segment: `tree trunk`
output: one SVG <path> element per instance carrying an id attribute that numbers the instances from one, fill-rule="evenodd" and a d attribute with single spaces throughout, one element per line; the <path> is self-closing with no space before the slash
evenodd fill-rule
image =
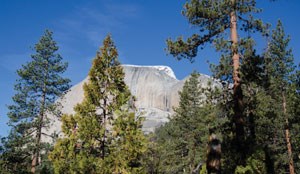
<path id="1" fill-rule="evenodd" d="M 36 172 L 36 166 L 39 165 L 40 149 L 41 139 L 42 129 L 43 125 L 45 108 L 46 98 L 46 83 L 48 72 L 48 61 L 47 59 L 46 66 L 46 75 L 44 75 L 42 91 L 42 98 L 40 107 L 40 111 L 38 120 L 38 124 L 36 138 L 36 142 L 35 146 L 36 146 L 34 151 L 31 168 L 31 172 L 34 173 Z"/>
<path id="2" fill-rule="evenodd" d="M 266 146 L 264 147 L 265 163 L 266 169 L 268 174 L 275 174 L 274 165 L 274 161 L 271 156 L 271 153 L 268 146 Z"/>
<path id="3" fill-rule="evenodd" d="M 234 84 L 233 88 L 234 112 L 235 131 L 237 143 L 238 152 L 239 151 L 243 156 L 244 152 L 243 146 L 244 132 L 244 119 L 242 115 L 243 109 L 243 97 L 242 92 L 239 75 L 239 63 L 240 63 L 238 51 L 238 44 L 237 23 L 237 19 L 235 10 L 234 10 L 230 13 L 230 23 L 231 21 L 230 29 L 232 45 L 231 48 L 232 53 L 233 69 L 233 78 Z M 232 5 L 233 9 L 235 8 L 236 2 L 236 0 L 231 0 Z"/>
<path id="4" fill-rule="evenodd" d="M 40 114 L 39 119 L 39 121 L 37 130 L 36 139 L 36 147 L 34 151 L 32 162 L 31 171 L 33 173 L 35 173 L 36 169 L 36 167 L 39 163 L 40 149 L 41 138 L 42 130 L 44 115 L 44 108 L 46 96 L 45 91 L 43 93 L 41 106 L 41 110 L 39 116 Z"/>
<path id="5" fill-rule="evenodd" d="M 282 101 L 283 99 L 282 103 L 285 120 L 285 135 L 287 147 L 288 152 L 289 164 L 289 168 L 290 174 L 295 174 L 294 169 L 294 165 L 292 153 L 292 148 L 290 138 L 289 123 L 287 115 L 286 104 L 286 98 L 284 92 L 282 92 Z"/>

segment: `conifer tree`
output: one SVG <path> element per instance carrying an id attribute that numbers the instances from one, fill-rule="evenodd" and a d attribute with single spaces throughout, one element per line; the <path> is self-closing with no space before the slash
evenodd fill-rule
<path id="1" fill-rule="evenodd" d="M 300 129 L 295 125 L 299 124 L 299 119 L 297 119 L 298 107 L 296 106 L 299 101 L 299 94 L 297 84 L 296 67 L 293 62 L 292 50 L 288 48 L 289 38 L 285 36 L 281 22 L 279 22 L 276 28 L 273 32 L 271 39 L 266 52 L 263 57 L 255 56 L 251 48 L 251 43 L 248 50 L 244 54 L 244 62 L 241 68 L 242 75 L 245 80 L 243 84 L 246 117 L 249 125 L 251 125 L 248 130 L 251 138 L 247 142 L 253 145 L 248 149 L 249 155 L 246 162 L 243 166 L 238 166 L 236 172 L 244 172 L 283 173 L 287 173 L 290 169 L 290 173 L 294 173 L 293 158 L 296 159 L 295 155 L 289 154 L 292 149 L 288 149 L 296 146 L 296 141 L 291 140 L 291 133 L 289 132 L 296 132 Z M 286 100 L 286 105 L 283 104 Z M 287 136 L 287 131 L 290 135 Z"/>
<path id="2" fill-rule="evenodd" d="M 179 106 L 175 110 L 175 114 L 167 124 L 157 130 L 157 142 L 159 146 L 159 152 L 161 163 L 158 170 L 162 173 L 195 173 L 205 164 L 206 152 L 206 145 L 208 141 L 209 135 L 216 126 L 215 122 L 216 114 L 211 94 L 215 92 L 209 81 L 206 88 L 201 86 L 201 83 L 199 79 L 200 74 L 195 72 L 191 74 L 191 76 L 185 83 L 181 92 L 179 92 L 180 98 Z"/>
<path id="3" fill-rule="evenodd" d="M 74 108 L 76 114 L 72 115 L 65 115 L 63 118 L 62 126 L 65 137 L 57 141 L 53 151 L 49 156 L 54 165 L 55 173 L 124 173 L 132 171 L 139 168 L 139 158 L 140 154 L 143 150 L 143 136 L 140 130 L 140 122 L 134 119 L 134 113 L 130 113 L 129 109 L 131 108 L 132 97 L 129 90 L 124 81 L 124 72 L 118 60 L 118 55 L 117 50 L 109 34 L 103 41 L 103 45 L 97 53 L 91 69 L 89 73 L 89 81 L 84 84 L 84 100 Z M 115 115 L 120 115 L 115 119 Z"/>
<path id="4" fill-rule="evenodd" d="M 241 79 L 240 70 L 240 63 L 242 62 L 240 58 L 242 48 L 248 38 L 238 38 L 238 31 L 250 33 L 253 32 L 258 31 L 266 34 L 267 25 L 264 25 L 262 21 L 253 17 L 255 13 L 259 13 L 261 10 L 256 7 L 256 0 L 246 0 L 242 1 L 234 0 L 190 0 L 185 4 L 183 14 L 188 20 L 191 25 L 197 27 L 199 30 L 199 34 L 195 33 L 185 41 L 180 37 L 175 41 L 167 40 L 168 48 L 168 52 L 174 56 L 179 60 L 183 59 L 187 59 L 193 62 L 198 52 L 198 47 L 202 48 L 208 43 L 213 43 L 217 51 L 224 53 L 221 57 L 220 62 L 220 67 L 227 77 L 226 79 L 229 83 L 233 83 L 233 92 L 232 96 L 233 102 L 232 108 L 233 112 L 230 116 L 230 120 L 234 123 L 232 127 L 234 129 L 235 139 L 235 147 L 236 151 L 241 158 L 236 162 L 239 164 L 245 163 L 246 156 L 245 145 L 246 138 L 245 135 L 245 125 L 243 97 L 241 86 L 243 79 Z M 228 33 L 230 36 L 230 40 L 225 39 Z"/>
<path id="5" fill-rule="evenodd" d="M 34 173 L 42 166 L 44 158 L 42 158 L 43 154 L 47 152 L 49 145 L 41 141 L 41 136 L 51 136 L 42 131 L 46 129 L 49 123 L 47 117 L 47 113 L 52 113 L 56 115 L 59 113 L 57 108 L 58 104 L 54 101 L 64 93 L 69 87 L 69 82 L 70 80 L 61 76 L 65 71 L 67 67 L 67 63 L 62 62 L 62 57 L 57 53 L 58 49 L 57 43 L 53 39 L 51 31 L 46 30 L 44 34 L 34 48 L 36 53 L 31 56 L 32 60 L 24 65 L 17 72 L 19 78 L 15 86 L 16 93 L 12 98 L 14 103 L 8 107 L 9 124 L 12 128 L 5 144 L 5 155 L 8 155 L 8 162 L 13 168 L 11 169 L 13 173 L 17 173 L 20 171 L 29 172 L 31 167 L 31 172 Z"/>
<path id="6" fill-rule="evenodd" d="M 142 162 L 142 158 L 147 149 L 147 141 L 141 129 L 142 125 L 143 118 L 141 117 L 136 118 L 135 114 L 132 112 L 124 111 L 116 115 L 117 117 L 113 125 L 113 141 L 110 148 L 110 153 L 109 158 L 106 163 L 108 168 L 111 169 L 109 173 L 132 174 L 139 174 L 146 173 Z"/>
<path id="7" fill-rule="evenodd" d="M 267 81 L 268 83 L 266 87 L 269 95 L 274 101 L 278 108 L 274 111 L 275 120 L 278 119 L 277 128 L 277 136 L 282 137 L 282 140 L 285 139 L 286 153 L 282 152 L 280 153 L 287 154 L 287 161 L 289 168 L 289 173 L 294 174 L 295 172 L 293 157 L 293 153 L 291 141 L 291 125 L 290 120 L 297 116 L 292 112 L 293 108 L 290 106 L 294 103 L 297 96 L 296 79 L 296 65 L 295 67 L 292 51 L 288 46 L 290 38 L 285 36 L 284 30 L 281 21 L 278 21 L 276 28 L 273 32 L 272 35 L 265 58 L 266 71 Z"/>
<path id="8" fill-rule="evenodd" d="M 233 121 L 231 116 L 233 112 L 234 104 L 232 96 L 231 83 L 228 83 L 227 79 L 231 76 L 229 72 L 230 67 L 226 60 L 228 56 L 221 57 L 220 65 L 212 66 L 212 69 L 215 76 L 222 80 L 223 88 L 222 87 L 223 92 L 218 101 L 218 105 L 222 116 L 229 119 L 221 126 L 222 138 L 222 163 L 223 161 L 222 173 L 243 173 L 252 172 L 256 173 L 258 171 L 265 173 L 265 161 L 264 148 L 262 148 L 263 141 L 258 142 L 257 140 L 267 135 L 258 133 L 257 129 L 260 128 L 261 124 L 257 125 L 259 115 L 262 120 L 269 121 L 270 118 L 266 117 L 258 108 L 259 102 L 257 98 L 259 98 L 259 92 L 263 91 L 264 80 L 263 57 L 257 54 L 256 53 L 254 48 L 255 42 L 250 38 L 243 43 L 243 48 L 241 48 L 241 55 L 243 55 L 243 63 L 240 67 L 240 76 L 243 80 L 241 84 L 241 88 L 243 92 L 243 96 L 244 114 L 243 112 L 244 122 L 245 138 L 243 142 L 243 153 L 241 156 L 237 151 L 232 129 L 234 121 Z M 243 161 L 243 163 L 239 162 Z"/>

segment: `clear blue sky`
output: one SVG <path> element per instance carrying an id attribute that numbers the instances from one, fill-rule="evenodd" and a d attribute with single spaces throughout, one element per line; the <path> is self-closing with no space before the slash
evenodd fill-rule
<path id="1" fill-rule="evenodd" d="M 166 65 L 171 67 L 174 71 L 178 79 L 182 79 L 194 70 L 198 71 L 205 74 L 210 74 L 206 60 L 211 60 L 215 63 L 219 54 L 214 53 L 208 45 L 205 50 L 200 52 L 198 58 L 194 64 L 191 64 L 187 61 L 178 62 L 170 56 L 167 56 L 164 50 L 165 46 L 165 40 L 170 37 L 173 38 L 180 35 L 187 36 L 192 33 L 192 29 L 181 14 L 182 7 L 185 1 L 181 0 L 94 0 L 88 1 L 84 0 L 0 0 L 0 97 L 0 136 L 6 135 L 9 129 L 6 125 L 8 120 L 6 115 L 8 111 L 6 105 L 13 103 L 11 98 L 14 94 L 13 86 L 17 78 L 16 71 L 21 65 L 30 60 L 30 55 L 33 53 L 32 48 L 47 28 L 54 32 L 54 38 L 57 42 L 60 48 L 59 52 L 63 57 L 65 61 L 69 62 L 69 67 L 65 75 L 72 80 L 72 84 L 76 84 L 85 78 L 91 65 L 91 61 L 107 33 L 111 33 L 119 52 L 121 62 L 125 64 L 150 65 Z M 275 26 L 277 19 L 282 19 L 286 31 L 292 38 L 290 45 L 293 49 L 296 62 L 299 63 L 300 59 L 300 52 L 299 48 L 300 42 L 300 26 L 299 22 L 300 16 L 300 0 L 279 0 L 276 2 L 271 2 L 267 0 L 260 0 L 259 6 L 265 10 L 258 16 Z M 262 49 L 265 45 L 264 40 L 259 40 L 258 49 Z"/>

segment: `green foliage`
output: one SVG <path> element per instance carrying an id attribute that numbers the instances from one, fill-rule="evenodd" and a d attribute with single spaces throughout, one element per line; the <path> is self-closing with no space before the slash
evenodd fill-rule
<path id="1" fill-rule="evenodd" d="M 223 84 L 223 93 L 220 95 L 218 107 L 221 111 L 221 115 L 227 119 L 221 128 L 223 135 L 223 144 L 226 154 L 222 156 L 228 158 L 224 160 L 225 171 L 228 173 L 233 173 L 237 165 L 243 165 L 246 161 L 248 155 L 252 153 L 250 148 L 253 144 L 253 134 L 252 130 L 253 114 L 247 111 L 254 109 L 245 105 L 244 90 L 245 78 L 251 77 L 254 81 L 256 76 L 245 76 L 241 73 L 243 64 L 254 65 L 249 69 L 259 67 L 252 63 L 244 62 L 247 58 L 255 58 L 259 59 L 255 54 L 245 55 L 253 52 L 253 43 L 249 36 L 250 34 L 258 31 L 264 36 L 268 36 L 268 25 L 265 25 L 261 20 L 254 17 L 256 13 L 262 12 L 257 7 L 256 0 L 246 0 L 242 1 L 232 0 L 218 0 L 214 1 L 208 0 L 189 0 L 184 7 L 183 14 L 191 25 L 197 28 L 198 32 L 185 40 L 180 36 L 175 42 L 170 39 L 167 40 L 167 51 L 178 60 L 187 59 L 193 62 L 197 56 L 199 48 L 203 49 L 205 45 L 210 44 L 215 47 L 215 50 L 222 53 L 219 65 L 212 65 L 214 77 L 220 79 Z M 227 40 L 229 32 L 231 35 L 230 40 Z M 243 37 L 243 33 L 246 33 L 246 37 Z M 247 83 L 246 88 L 250 87 Z M 250 130 L 250 135 L 247 134 Z"/>
<path id="2" fill-rule="evenodd" d="M 266 170 L 265 164 L 264 163 L 265 159 L 264 152 L 262 150 L 258 150 L 255 152 L 248 158 L 245 166 L 237 166 L 237 167 L 234 173 L 237 174 L 262 174 L 269 173 Z"/>
<path id="3" fill-rule="evenodd" d="M 276 28 L 273 32 L 267 51 L 262 57 L 255 54 L 252 44 L 249 39 L 248 49 L 245 49 L 243 64 L 241 67 L 241 73 L 243 80 L 242 86 L 243 90 L 245 107 L 246 125 L 250 125 L 245 128 L 249 133 L 245 142 L 248 144 L 247 153 L 247 159 L 245 164 L 236 167 L 235 171 L 239 173 L 259 173 L 258 171 L 265 173 L 284 173 L 288 171 L 289 156 L 288 157 L 285 133 L 286 128 L 289 128 L 291 132 L 295 132 L 299 130 L 297 126 L 292 126 L 300 124 L 297 118 L 297 108 L 294 104 L 298 103 L 299 99 L 299 95 L 297 91 L 296 72 L 291 51 L 288 47 L 289 37 L 285 37 L 281 22 L 279 22 Z M 229 149 L 233 149 L 226 143 L 229 136 L 224 132 L 223 137 L 224 141 L 223 150 L 224 163 L 229 164 L 237 160 L 234 156 L 234 152 Z M 283 95 L 286 98 L 287 110 L 285 118 L 283 106 Z M 293 140 L 298 135 L 294 134 L 290 136 L 292 140 L 292 147 L 297 146 L 297 142 Z M 286 125 L 286 117 L 290 124 Z M 222 168 L 227 171 L 232 171 L 233 167 L 229 170 Z M 257 156 L 261 156 L 259 161 Z M 294 153 L 294 159 L 297 159 Z M 264 170 L 262 166 L 265 166 Z"/>
<path id="4" fill-rule="evenodd" d="M 22 142 L 22 140 L 18 135 L 17 137 L 15 133 L 11 132 L 8 137 L 4 138 L 1 139 L 1 144 L 3 145 L 1 150 L 0 163 L 0 169 L 1 173 L 8 174 L 15 174 L 13 173 L 20 174 L 29 174 L 31 161 L 30 154 L 26 151 L 15 147 L 19 147 L 22 146 L 17 143 Z"/>
<path id="5" fill-rule="evenodd" d="M 248 38 L 243 51 L 243 63 L 240 69 L 241 73 L 243 96 L 245 123 L 245 129 L 247 133 L 245 139 L 246 146 L 245 152 L 246 162 L 235 169 L 237 171 L 252 171 L 254 164 L 258 166 L 265 165 L 267 173 L 275 173 L 275 171 L 282 173 L 287 171 L 288 158 L 285 140 L 285 121 L 282 96 L 286 92 L 287 104 L 294 103 L 297 97 L 295 85 L 295 68 L 292 57 L 291 50 L 287 48 L 289 39 L 285 38 L 281 22 L 278 23 L 276 30 L 274 30 L 266 53 L 262 57 L 255 54 L 254 47 L 254 41 Z M 223 135 L 224 143 L 222 147 L 225 164 L 231 164 L 239 160 L 235 158 L 235 152 L 230 144 L 230 139 L 229 132 L 224 131 Z M 258 149 L 263 149 L 261 152 L 266 160 L 254 163 L 252 167 L 246 164 L 253 155 L 257 153 Z M 227 172 L 234 170 L 234 166 L 227 165 L 223 169 Z M 228 126 L 224 125 L 223 129 L 228 130 Z M 230 100 L 227 100 L 226 105 L 230 105 Z M 216 72 L 221 72 L 219 68 Z M 293 118 L 292 114 L 288 114 Z"/>
<path id="6" fill-rule="evenodd" d="M 299 99 L 299 94 L 297 88 L 297 74 L 293 56 L 292 51 L 288 46 L 290 38 L 285 36 L 284 30 L 281 22 L 279 20 L 275 30 L 273 30 L 271 39 L 269 44 L 268 49 L 265 55 L 265 66 L 266 80 L 265 89 L 268 96 L 269 101 L 273 104 L 269 110 L 272 115 L 272 123 L 273 127 L 272 131 L 269 131 L 269 135 L 272 134 L 270 138 L 273 142 L 269 143 L 273 147 L 271 152 L 274 162 L 275 171 L 285 172 L 288 171 L 288 164 L 290 163 L 290 159 L 297 156 L 289 157 L 287 147 L 288 143 L 286 140 L 287 138 L 292 139 L 296 136 L 295 134 L 287 136 L 286 132 L 293 132 L 298 129 L 292 125 L 298 125 L 299 123 L 297 119 L 298 115 L 295 110 L 295 104 Z M 269 102 L 264 100 L 263 102 Z"/>
<path id="7" fill-rule="evenodd" d="M 214 104 L 214 100 L 210 98 L 212 94 L 216 94 L 213 87 L 209 84 L 207 84 L 208 88 L 203 88 L 199 79 L 200 74 L 194 72 L 191 76 L 185 83 L 181 92 L 179 92 L 180 98 L 179 106 L 175 110 L 175 115 L 171 118 L 169 122 L 157 130 L 156 140 L 158 147 L 158 158 L 160 163 L 158 167 L 159 172 L 164 173 L 190 173 L 196 169 L 199 164 L 204 164 L 206 156 L 206 147 L 209 135 L 215 128 L 217 126 L 216 115 Z"/>
<path id="8" fill-rule="evenodd" d="M 42 163 L 36 168 L 36 173 L 45 174 L 53 174 L 54 172 L 54 170 L 52 162 L 49 160 L 48 155 L 51 150 L 53 150 L 53 144 L 45 144 L 45 146 L 43 148 L 44 152 L 41 155 L 41 159 Z"/>
<path id="9" fill-rule="evenodd" d="M 265 36 L 267 33 L 268 25 L 264 25 L 262 21 L 259 19 L 254 18 L 253 14 L 261 12 L 261 9 L 256 8 L 256 1 L 254 0 L 235 1 L 229 0 L 218 0 L 214 1 L 208 0 L 189 0 L 184 6 L 183 14 L 187 19 L 190 24 L 198 29 L 199 33 L 192 34 L 192 36 L 185 40 L 181 37 L 177 38 L 177 40 L 173 41 L 170 39 L 167 40 L 168 49 L 167 47 L 168 52 L 179 60 L 183 59 L 187 59 L 192 62 L 196 59 L 194 59 L 197 55 L 199 47 L 202 49 L 208 43 L 213 43 L 217 51 L 223 50 L 225 52 L 231 52 L 231 43 L 225 39 L 227 34 L 227 31 L 230 30 L 230 13 L 233 12 L 237 15 L 239 26 L 240 31 L 249 33 L 257 31 L 262 32 Z M 243 44 L 242 39 L 237 47 L 239 47 Z"/>
<path id="10" fill-rule="evenodd" d="M 206 165 L 203 165 L 200 171 L 200 174 L 207 174 L 207 172 Z"/>
<path id="11" fill-rule="evenodd" d="M 144 173 L 144 169 L 142 165 L 142 155 L 146 152 L 147 148 L 147 141 L 141 130 L 143 118 L 141 117 L 135 118 L 135 114 L 126 111 L 118 114 L 117 113 L 117 117 L 113 124 L 113 141 L 110 148 L 111 153 L 108 158 L 109 163 L 107 164 L 110 171 L 109 173 L 135 174 L 139 174 Z"/>
<path id="12" fill-rule="evenodd" d="M 57 141 L 53 151 L 49 157 L 54 165 L 55 173 L 139 173 L 141 169 L 140 159 L 142 154 L 145 150 L 145 139 L 141 131 L 141 119 L 135 120 L 135 114 L 128 111 L 134 109 L 131 105 L 133 98 L 124 81 L 124 72 L 118 61 L 118 54 L 115 46 L 110 36 L 107 36 L 103 42 L 103 46 L 97 54 L 89 74 L 89 82 L 84 85 L 84 100 L 74 108 L 76 114 L 72 115 L 65 115 L 62 119 L 62 129 L 65 137 Z"/>
<path id="13" fill-rule="evenodd" d="M 157 137 L 155 133 L 149 133 L 151 134 L 147 134 L 146 137 L 148 141 L 147 146 L 147 150 L 144 154 L 142 158 L 143 166 L 145 169 L 146 173 L 155 174 L 160 172 L 161 171 L 159 167 L 162 167 L 160 166 L 161 156 L 160 151 L 159 149 L 161 148 L 158 144 L 156 140 L 157 138 L 155 137 Z"/>
<path id="14" fill-rule="evenodd" d="M 19 77 L 15 86 L 16 93 L 12 98 L 14 103 L 8 107 L 9 111 L 8 115 L 9 119 L 9 124 L 12 128 L 10 134 L 5 141 L 4 146 L 4 152 L 0 155 L 5 164 L 5 168 L 13 173 L 25 173 L 30 171 L 31 159 L 33 156 L 37 159 L 41 159 L 41 161 L 37 160 L 37 173 L 40 167 L 44 168 L 44 162 L 47 163 L 45 158 L 43 157 L 48 151 L 49 144 L 41 141 L 42 130 L 46 128 L 50 124 L 46 116 L 46 112 L 53 113 L 55 116 L 60 114 L 58 107 L 59 103 L 53 103 L 57 98 L 63 95 L 63 92 L 69 88 L 69 82 L 70 80 L 61 76 L 65 71 L 67 67 L 67 63 L 62 62 L 62 57 L 57 53 L 58 47 L 52 36 L 52 31 L 46 30 L 44 34 L 34 48 L 36 53 L 31 56 L 32 60 L 22 66 L 22 68 L 17 71 Z"/>

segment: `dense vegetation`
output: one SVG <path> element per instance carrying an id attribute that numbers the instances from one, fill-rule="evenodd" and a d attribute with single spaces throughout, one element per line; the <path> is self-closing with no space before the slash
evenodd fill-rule
<path id="1" fill-rule="evenodd" d="M 300 72 L 299 66 L 295 65 L 292 51 L 289 45 L 290 37 L 286 35 L 281 20 L 271 32 L 270 27 L 252 16 L 262 11 L 256 7 L 256 0 L 216 0 L 190 0 L 185 4 L 183 14 L 193 26 L 199 29 L 199 33 L 194 34 L 186 40 L 181 37 L 174 41 L 167 39 L 167 51 L 178 60 L 187 59 L 193 62 L 199 53 L 198 49 L 207 44 L 212 44 L 221 56 L 217 65 L 211 65 L 213 77 L 206 82 L 200 81 L 199 73 L 193 72 L 179 93 L 180 102 L 169 122 L 159 128 L 152 134 L 144 135 L 141 129 L 143 118 L 137 115 L 134 104 L 135 98 L 130 92 L 124 81 L 124 72 L 119 61 L 116 47 L 109 34 L 103 41 L 103 45 L 97 53 L 89 73 L 89 80 L 84 86 L 84 100 L 74 108 L 75 114 L 61 116 L 60 105 L 56 100 L 69 88 L 69 80 L 61 76 L 68 66 L 62 62 L 62 57 L 55 52 L 59 50 L 48 29 L 35 46 L 36 54 L 32 55 L 32 60 L 17 71 L 19 78 L 15 86 L 16 94 L 13 98 L 14 104 L 9 107 L 9 124 L 11 128 L 10 134 L 1 140 L 0 157 L 0 173 L 8 174 L 15 173 L 42 173 L 73 174 L 98 173 L 103 174 L 150 173 L 155 174 L 162 173 L 169 174 L 178 173 L 203 174 L 207 173 L 244 174 L 262 174 L 285 173 L 295 174 L 300 172 L 300 161 L 299 157 L 300 147 Z M 64 137 L 58 138 L 54 135 L 46 135 L 45 128 L 49 127 L 48 112 L 61 118 Z M 261 54 L 255 50 L 255 42 L 249 33 L 260 32 L 262 37 L 267 37 L 268 45 Z M 55 140 L 52 144 L 43 142 L 42 136 L 49 136 Z M 226 34 L 230 34 L 230 40 L 226 39 Z M 246 31 L 247 35 L 239 34 Z"/>

